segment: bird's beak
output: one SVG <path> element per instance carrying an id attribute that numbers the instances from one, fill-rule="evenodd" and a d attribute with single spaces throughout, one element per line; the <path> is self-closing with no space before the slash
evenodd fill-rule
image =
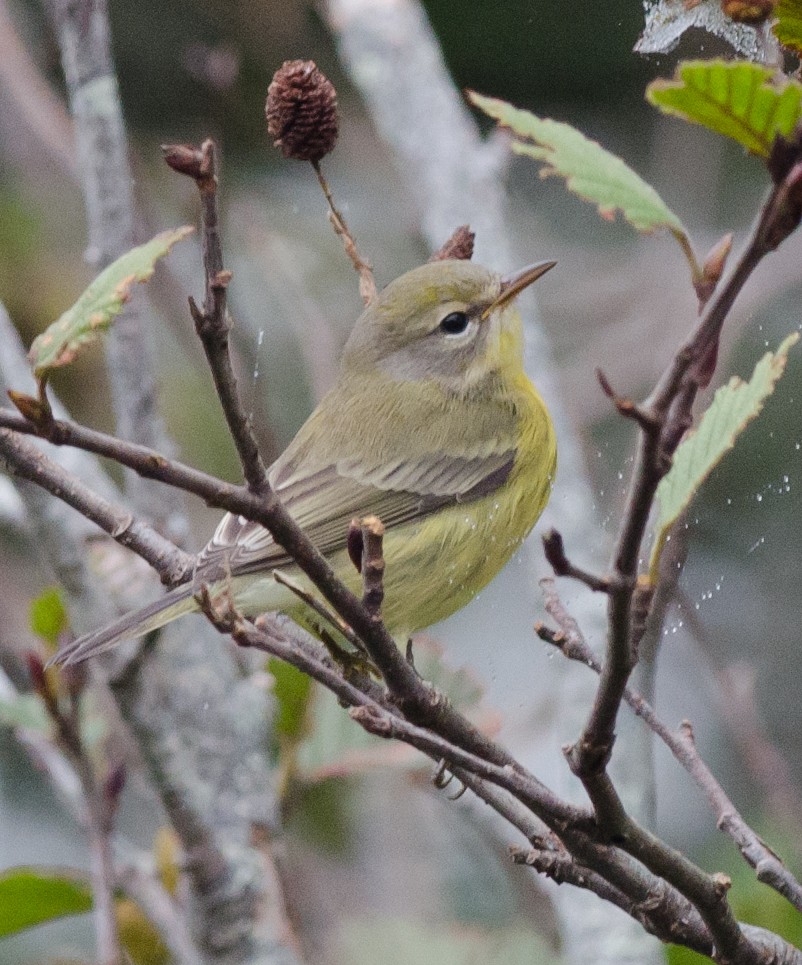
<path id="1" fill-rule="evenodd" d="M 487 319 L 491 313 L 502 307 L 511 301 L 522 291 L 541 277 L 556 265 L 556 261 L 543 261 L 526 267 L 502 279 L 500 293 L 491 305 L 484 310 L 481 316 L 482 320 Z"/>

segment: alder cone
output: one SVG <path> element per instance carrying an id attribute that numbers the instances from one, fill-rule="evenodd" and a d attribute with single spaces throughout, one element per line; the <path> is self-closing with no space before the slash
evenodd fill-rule
<path id="1" fill-rule="evenodd" d="M 336 89 L 312 61 L 295 60 L 286 62 L 276 71 L 268 90 L 266 109 L 268 132 L 285 157 L 316 162 L 332 150 L 337 140 L 339 123 Z"/>

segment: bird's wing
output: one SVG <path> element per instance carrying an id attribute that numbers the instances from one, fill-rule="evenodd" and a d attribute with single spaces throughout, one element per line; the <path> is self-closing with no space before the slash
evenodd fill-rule
<path id="1" fill-rule="evenodd" d="M 309 470 L 302 461 L 295 465 L 287 452 L 271 469 L 270 481 L 285 507 L 322 553 L 328 554 L 345 546 L 349 523 L 353 518 L 372 514 L 378 516 L 387 528 L 422 519 L 442 507 L 470 501 L 492 493 L 505 482 L 513 466 L 516 450 L 501 446 L 500 450 L 472 457 L 457 457 L 441 451 L 416 456 L 414 460 L 367 466 L 360 460 L 346 459 Z M 229 513 L 224 517 L 211 540 L 198 557 L 197 575 L 212 579 L 228 574 L 235 576 L 265 568 L 285 565 L 291 560 L 262 526 Z"/>

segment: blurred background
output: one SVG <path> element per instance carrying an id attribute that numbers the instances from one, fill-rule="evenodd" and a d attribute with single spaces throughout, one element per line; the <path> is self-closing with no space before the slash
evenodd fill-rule
<path id="1" fill-rule="evenodd" d="M 338 33 L 323 7 L 297 0 L 184 0 L 172 2 L 110 0 L 113 43 L 135 175 L 140 241 L 165 228 L 199 220 L 195 187 L 162 164 L 159 144 L 215 138 L 221 149 L 224 237 L 242 387 L 268 458 L 278 455 L 335 375 L 337 353 L 361 307 L 355 276 L 327 221 L 324 201 L 309 166 L 283 159 L 266 135 L 262 105 L 272 72 L 287 58 L 313 58 L 337 86 L 342 114 L 339 146 L 323 163 L 337 200 L 382 285 L 428 258 L 419 198 L 387 139 L 382 138 L 337 48 Z M 464 801 L 452 805 L 432 787 L 418 759 L 369 746 L 360 757 L 338 707 L 318 698 L 302 765 L 284 801 L 283 863 L 289 908 L 311 961 L 555 961 L 562 943 L 549 889 L 509 863 L 506 836 Z M 666 619 L 657 671 L 656 702 L 667 723 L 692 718 L 701 750 L 742 811 L 799 871 L 802 705 L 796 661 L 802 623 L 800 552 L 802 525 L 802 356 L 797 348 L 766 410 L 710 479 L 688 517 L 688 559 Z M 761 164 L 712 134 L 657 115 L 642 99 L 648 80 L 670 74 L 679 56 L 710 53 L 716 42 L 691 32 L 671 55 L 641 57 L 631 51 L 643 27 L 643 7 L 633 0 L 547 4 L 521 0 L 428 0 L 423 4 L 455 83 L 571 123 L 621 156 L 651 182 L 687 225 L 700 257 L 727 230 L 741 243 L 768 183 Z M 606 222 L 525 159 L 509 160 L 506 224 L 516 264 L 554 257 L 559 266 L 538 288 L 537 322 L 550 349 L 547 373 L 577 439 L 592 500 L 585 546 L 568 548 L 603 569 L 621 509 L 633 448 L 633 426 L 616 417 L 593 375 L 601 367 L 620 395 L 646 394 L 695 317 L 695 300 L 682 254 L 669 236 L 639 237 L 626 224 Z M 92 277 L 84 260 L 86 232 L 57 48 L 40 2 L 0 0 L 0 296 L 26 344 L 74 301 Z M 452 677 L 484 720 L 529 759 L 560 769 L 559 745 L 542 746 L 543 722 L 565 696 L 564 678 L 588 673 L 547 652 L 530 631 L 543 609 L 532 569 L 522 557 L 507 577 L 449 623 L 432 631 Z M 198 245 L 178 245 L 148 287 L 163 415 L 181 459 L 236 481 L 238 468 L 186 310 L 186 295 L 202 292 Z M 0 729 L 0 866 L 41 863 L 86 866 L 84 844 L 8 731 Z M 716 385 L 733 373 L 747 377 L 762 354 L 800 326 L 802 238 L 795 237 L 762 265 L 730 316 Z M 736 877 L 735 909 L 776 928 L 787 913 L 751 877 L 685 774 L 658 748 L 656 829 L 696 858 Z M 53 582 L 52 572 L 32 562 L 6 522 L 0 559 L 0 649 L 8 660 L 34 645 L 27 624 L 28 602 Z M 0 961 L 14 965 L 56 957 L 87 960 L 93 947 L 89 921 L 71 919 L 0 942 Z M 105 430 L 114 427 L 101 350 L 90 352 L 52 384 L 76 419 Z M 134 839 L 148 843 L 162 817 L 135 779 L 123 802 L 120 824 Z M 205 543 L 218 514 L 193 505 L 191 550 Z M 559 587 L 569 607 L 588 591 L 568 585 Z"/>

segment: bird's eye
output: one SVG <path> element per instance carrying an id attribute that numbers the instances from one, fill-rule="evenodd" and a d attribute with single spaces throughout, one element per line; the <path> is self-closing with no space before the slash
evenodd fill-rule
<path id="1" fill-rule="evenodd" d="M 469 323 L 468 315 L 464 312 L 457 311 L 447 314 L 441 321 L 439 327 L 441 331 L 447 335 L 458 335 L 463 333 L 467 330 Z"/>

